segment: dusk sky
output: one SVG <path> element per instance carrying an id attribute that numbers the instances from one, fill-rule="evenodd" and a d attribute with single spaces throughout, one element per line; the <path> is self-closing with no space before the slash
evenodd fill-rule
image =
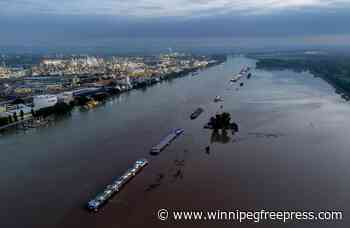
<path id="1" fill-rule="evenodd" d="M 0 46 L 11 45 L 15 46 L 26 45 L 60 45 L 84 42 L 96 44 L 119 38 L 181 38 L 220 38 L 245 40 L 245 46 L 251 42 L 258 44 L 262 42 L 275 43 L 276 39 L 294 43 L 328 45 L 349 45 L 350 39 L 350 28 L 347 23 L 350 19 L 350 0 L 173 0 L 169 1 L 159 0 L 135 0 L 131 1 L 121 0 L 62 0 L 58 1 L 38 0 L 0 0 L 0 25 L 1 29 Z"/>

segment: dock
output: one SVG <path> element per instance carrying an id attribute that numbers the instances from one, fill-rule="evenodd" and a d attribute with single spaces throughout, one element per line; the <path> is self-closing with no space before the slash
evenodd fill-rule
<path id="1" fill-rule="evenodd" d="M 33 118 L 27 118 L 23 120 L 19 120 L 15 122 L 5 125 L 0 127 L 0 131 L 2 131 L 10 128 L 17 127 L 22 125 L 22 126 L 29 123 L 29 122 L 33 121 Z"/>

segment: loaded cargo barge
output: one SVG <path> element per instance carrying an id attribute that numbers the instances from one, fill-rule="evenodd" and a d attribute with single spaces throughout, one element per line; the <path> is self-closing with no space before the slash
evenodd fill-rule
<path id="1" fill-rule="evenodd" d="M 239 80 L 245 76 L 247 76 L 247 78 L 250 78 L 251 75 L 250 70 L 251 68 L 247 66 L 248 67 L 243 67 L 239 73 L 233 77 L 230 81 L 234 83 L 239 81 Z"/>
<path id="2" fill-rule="evenodd" d="M 104 189 L 104 191 L 96 196 L 91 200 L 89 201 L 87 205 L 87 209 L 91 211 L 97 212 L 103 205 L 107 203 L 110 198 L 115 194 L 119 192 L 132 178 L 136 176 L 136 174 L 140 172 L 148 163 L 149 162 L 145 159 L 141 159 L 136 161 L 132 168 L 128 169 L 123 175 L 114 181 Z"/>
<path id="3" fill-rule="evenodd" d="M 201 108 L 197 108 L 191 115 L 190 118 L 193 120 L 197 118 L 204 110 L 204 109 L 200 107 Z"/>
<path id="4" fill-rule="evenodd" d="M 151 152 L 151 154 L 157 154 L 159 153 L 167 147 L 170 143 L 184 132 L 184 129 L 175 129 L 158 144 L 152 147 Z"/>

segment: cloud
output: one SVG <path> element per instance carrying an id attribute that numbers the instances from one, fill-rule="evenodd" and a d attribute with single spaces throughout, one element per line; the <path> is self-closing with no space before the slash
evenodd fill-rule
<path id="1" fill-rule="evenodd" d="M 335 9 L 339 8 L 350 7 L 350 0 L 173 0 L 169 1 L 163 0 L 99 0 L 58 0 L 54 1 L 40 0 L 0 0 L 0 13 L 12 14 L 48 14 L 71 15 L 102 15 L 138 17 L 167 17 L 171 16 L 176 17 L 190 17 L 207 16 L 225 14 L 242 14 L 246 15 L 257 14 L 269 14 L 286 10 L 317 9 Z"/>
<path id="2" fill-rule="evenodd" d="M 297 41 L 308 43 L 344 44 L 350 33 L 347 23 L 350 19 L 350 0 L 193 0 L 56 0 L 0 0 L 0 27 L 2 32 L 0 38 L 0 46 L 25 44 L 30 46 L 36 44 L 49 46 L 67 43 L 77 45 L 87 42 L 92 46 L 108 43 L 111 47 L 117 43 L 116 38 L 146 38 L 238 38 L 237 45 L 247 43 L 250 38 L 258 40 L 262 46 L 269 43 L 282 44 L 292 37 L 311 37 L 315 39 L 298 39 Z"/>

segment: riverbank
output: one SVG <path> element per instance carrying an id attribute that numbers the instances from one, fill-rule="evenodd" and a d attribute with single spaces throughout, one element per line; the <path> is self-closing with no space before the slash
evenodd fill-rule
<path id="1" fill-rule="evenodd" d="M 257 69 L 268 70 L 293 70 L 297 72 L 307 71 L 318 77 L 322 78 L 330 84 L 335 88 L 337 93 L 341 94 L 344 99 L 350 100 L 350 57 L 342 56 L 329 56 L 325 55 L 317 56 L 301 55 L 296 57 L 290 58 L 287 56 L 280 56 L 277 58 L 274 57 L 262 58 L 257 57 Z"/>
<path id="2" fill-rule="evenodd" d="M 32 114 L 28 114 L 30 119 L 37 118 L 35 119 L 41 118 L 45 119 L 51 116 L 57 116 L 66 115 L 70 113 L 74 107 L 78 107 L 81 110 L 87 110 L 95 108 L 106 101 L 107 99 L 112 98 L 126 92 L 133 90 L 141 89 L 145 89 L 163 81 L 170 80 L 190 75 L 195 73 L 198 74 L 198 72 L 223 63 L 226 61 L 226 56 L 215 56 L 206 66 L 196 67 L 187 69 L 183 69 L 175 72 L 171 72 L 167 74 L 157 77 L 150 77 L 145 80 L 141 82 L 137 81 L 133 83 L 131 89 L 121 90 L 117 90 L 113 87 L 109 86 L 104 86 L 100 88 L 91 94 L 76 97 L 68 104 L 61 102 L 52 107 L 50 107 L 36 111 L 32 111 Z M 16 121 L 13 123 L 11 123 L 6 119 L 4 117 L 4 121 L 1 121 L 0 126 L 1 126 L 0 131 L 4 131 L 11 128 L 18 126 L 23 123 L 20 121 Z"/>

